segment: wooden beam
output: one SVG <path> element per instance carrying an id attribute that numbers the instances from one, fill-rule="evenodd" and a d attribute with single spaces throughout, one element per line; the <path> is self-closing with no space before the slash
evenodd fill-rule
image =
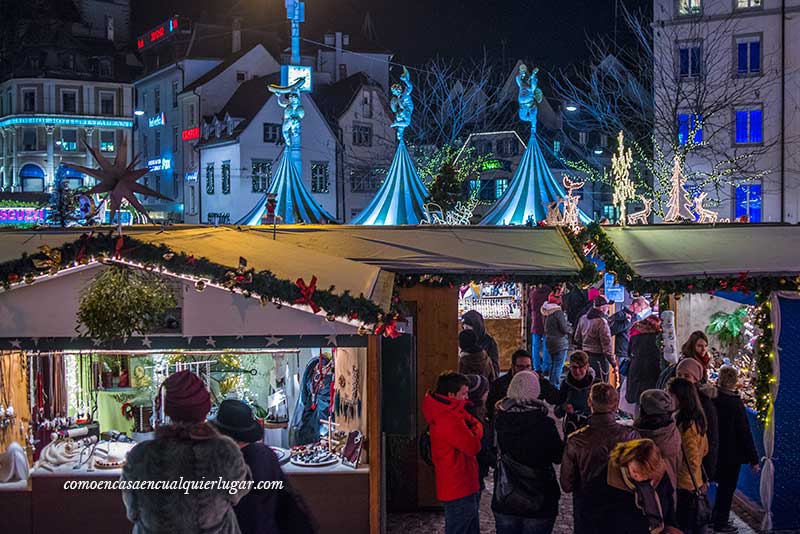
<path id="1" fill-rule="evenodd" d="M 381 337 L 370 334 L 368 341 L 367 356 L 367 433 L 369 476 L 369 522 L 371 534 L 382 534 L 383 530 L 383 469 L 381 461 L 383 454 L 383 448 L 381 416 L 382 407 L 381 390 Z"/>

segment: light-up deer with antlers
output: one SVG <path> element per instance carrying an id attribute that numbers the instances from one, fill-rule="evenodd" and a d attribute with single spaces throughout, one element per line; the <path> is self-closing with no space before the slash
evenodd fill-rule
<path id="1" fill-rule="evenodd" d="M 653 199 L 648 199 L 640 195 L 640 199 L 641 199 L 644 205 L 643 209 L 639 211 L 627 215 L 627 222 L 629 225 L 642 224 L 647 224 L 647 220 L 651 213 L 652 209 Z"/>

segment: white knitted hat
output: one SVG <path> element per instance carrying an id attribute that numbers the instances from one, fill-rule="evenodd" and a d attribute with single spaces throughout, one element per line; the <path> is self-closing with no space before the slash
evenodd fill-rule
<path id="1" fill-rule="evenodd" d="M 507 391 L 507 397 L 522 401 L 537 400 L 540 394 L 540 385 L 538 377 L 534 372 L 528 371 L 522 371 L 514 374 Z"/>

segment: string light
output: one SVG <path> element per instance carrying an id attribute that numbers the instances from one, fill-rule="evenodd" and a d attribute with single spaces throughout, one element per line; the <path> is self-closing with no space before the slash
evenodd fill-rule
<path id="1" fill-rule="evenodd" d="M 627 222 L 627 202 L 635 197 L 636 189 L 632 180 L 630 180 L 630 171 L 633 160 L 632 150 L 624 147 L 624 135 L 621 130 L 618 135 L 618 149 L 612 157 L 612 173 L 614 180 L 613 203 L 617 208 L 619 215 L 619 223 L 624 227 Z"/>
<path id="2" fill-rule="evenodd" d="M 694 220 L 694 216 L 690 210 L 691 204 L 687 204 L 690 200 L 690 196 L 685 188 L 686 179 L 683 175 L 682 170 L 682 164 L 678 155 L 675 155 L 673 163 L 672 185 L 668 205 L 668 211 L 663 221 L 667 223 L 673 223 L 678 222 L 682 219 Z"/>

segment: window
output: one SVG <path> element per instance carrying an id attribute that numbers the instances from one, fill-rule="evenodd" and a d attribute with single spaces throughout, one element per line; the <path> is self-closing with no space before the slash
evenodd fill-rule
<path id="1" fill-rule="evenodd" d="M 208 163 L 206 167 L 206 190 L 207 194 L 214 194 L 215 185 L 214 180 L 214 163 Z"/>
<path id="2" fill-rule="evenodd" d="M 353 146 L 372 146 L 372 127 L 368 125 L 361 125 L 353 124 Z"/>
<path id="3" fill-rule="evenodd" d="M 554 140 L 553 145 L 553 151 L 555 155 L 558 155 L 560 153 L 561 143 L 559 140 Z"/>
<path id="4" fill-rule="evenodd" d="M 154 190 L 160 193 L 161 191 L 161 173 L 157 173 L 156 175 L 155 173 L 155 183 Z"/>
<path id="5" fill-rule="evenodd" d="M 677 121 L 678 125 L 678 141 L 679 145 L 686 145 L 689 141 L 691 135 L 693 140 L 692 143 L 697 144 L 702 143 L 703 139 L 702 122 L 702 115 L 683 113 L 678 115 Z"/>
<path id="6" fill-rule="evenodd" d="M 160 93 L 160 89 L 155 87 L 154 92 L 154 113 L 157 114 L 161 112 Z"/>
<path id="7" fill-rule="evenodd" d="M 494 148 L 492 141 L 485 141 L 476 143 L 477 149 L 480 155 L 492 154 Z"/>
<path id="8" fill-rule="evenodd" d="M 476 197 L 480 194 L 481 186 L 481 179 L 470 179 L 469 182 L 469 197 L 472 198 Z"/>
<path id="9" fill-rule="evenodd" d="M 100 113 L 103 115 L 116 115 L 115 106 L 115 94 L 111 92 L 100 92 Z"/>
<path id="10" fill-rule="evenodd" d="M 268 190 L 272 175 L 272 160 L 260 160 L 254 159 L 252 162 L 252 192 L 265 192 Z"/>
<path id="11" fill-rule="evenodd" d="M 115 131 L 106 131 L 100 130 L 100 151 L 110 153 L 115 151 Z M 146 145 L 146 137 L 144 137 L 144 141 Z"/>
<path id="12" fill-rule="evenodd" d="M 602 211 L 603 217 L 608 219 L 612 224 L 616 222 L 617 218 L 617 211 L 615 205 L 603 205 Z"/>
<path id="13" fill-rule="evenodd" d="M 579 141 L 579 145 L 586 146 L 588 141 L 588 137 L 587 132 L 579 132 L 578 137 Z"/>
<path id="14" fill-rule="evenodd" d="M 173 139 L 172 150 L 173 154 L 177 153 L 179 145 L 179 131 L 177 126 L 176 126 L 174 127 L 173 128 Z"/>
<path id="15" fill-rule="evenodd" d="M 702 72 L 702 45 L 698 42 L 691 42 L 689 43 L 683 43 L 679 44 L 678 61 L 678 73 L 681 78 L 699 77 Z"/>
<path id="16" fill-rule="evenodd" d="M 499 139 L 497 148 L 498 154 L 502 156 L 514 156 L 518 154 L 518 145 L 515 138 L 504 138 L 500 140 Z"/>
<path id="17" fill-rule="evenodd" d="M 231 177 L 230 160 L 222 161 L 221 168 L 221 176 L 222 190 L 222 194 L 230 194 L 231 182 Z"/>
<path id="18" fill-rule="evenodd" d="M 71 54 L 62 54 L 60 63 L 62 69 L 70 71 L 74 69 L 74 56 Z"/>
<path id="19" fill-rule="evenodd" d="M 509 179 L 495 179 L 495 199 L 500 199 L 503 195 L 507 189 L 509 184 Z"/>
<path id="20" fill-rule="evenodd" d="M 77 151 L 77 131 L 73 129 L 61 129 L 61 150 L 66 151 Z"/>
<path id="21" fill-rule="evenodd" d="M 361 168 L 355 168 L 350 170 L 350 183 L 352 192 L 365 193 L 371 193 L 377 191 L 383 183 L 383 174 L 379 169 Z"/>
<path id="22" fill-rule="evenodd" d="M 741 184 L 736 186 L 735 191 L 735 204 L 734 215 L 736 219 L 746 217 L 748 222 L 762 222 L 762 188 L 761 184 Z"/>
<path id="23" fill-rule="evenodd" d="M 37 150 L 37 132 L 36 128 L 24 128 L 23 133 L 22 146 L 24 151 L 33 151 Z"/>
<path id="24" fill-rule="evenodd" d="M 172 107 L 173 109 L 177 108 L 178 104 L 178 81 L 173 81 L 171 85 Z"/>
<path id="25" fill-rule="evenodd" d="M 736 37 L 736 54 L 737 74 L 741 75 L 754 74 L 759 74 L 761 71 L 761 36 L 748 36 L 746 37 Z"/>
<path id="26" fill-rule="evenodd" d="M 312 182 L 312 193 L 330 193 L 329 174 L 329 162 L 312 162 L 311 170 Z"/>
<path id="27" fill-rule="evenodd" d="M 146 161 L 148 157 L 148 140 L 147 135 L 143 135 L 142 138 L 142 159 Z"/>
<path id="28" fill-rule="evenodd" d="M 763 142 L 763 110 L 759 108 L 757 109 L 744 109 L 735 111 L 735 144 L 759 144 Z"/>
<path id="29" fill-rule="evenodd" d="M 280 138 L 281 126 L 280 124 L 270 123 L 263 123 L 263 141 L 266 143 L 279 143 Z"/>
<path id="30" fill-rule="evenodd" d="M 154 135 L 154 156 L 160 156 L 161 154 L 161 133 L 160 131 L 156 131 Z"/>
<path id="31" fill-rule="evenodd" d="M 23 101 L 23 112 L 36 112 L 36 89 L 25 89 L 22 91 Z"/>
<path id="32" fill-rule="evenodd" d="M 370 118 L 373 116 L 372 111 L 372 92 L 368 90 L 364 90 L 362 93 L 362 116 L 365 118 Z"/>
<path id="33" fill-rule="evenodd" d="M 111 61 L 107 60 L 101 60 L 98 65 L 99 77 L 109 78 L 113 77 L 113 70 Z"/>
<path id="34" fill-rule="evenodd" d="M 702 0 L 678 0 L 678 16 L 687 16 L 698 15 L 702 13 Z"/>
<path id="35" fill-rule="evenodd" d="M 173 197 L 176 201 L 177 200 L 180 194 L 180 178 L 178 173 L 177 172 L 173 172 L 172 178 L 173 186 Z"/>
<path id="36" fill-rule="evenodd" d="M 599 139 L 600 145 L 603 148 L 608 148 L 608 135 L 604 134 L 601 134 Z"/>
<path id="37" fill-rule="evenodd" d="M 187 124 L 192 127 L 196 127 L 197 126 L 195 114 L 195 107 L 194 103 L 190 103 L 187 109 Z"/>
<path id="38" fill-rule="evenodd" d="M 758 8 L 762 7 L 762 0 L 737 0 L 736 5 L 737 9 L 747 9 Z"/>
<path id="39" fill-rule="evenodd" d="M 62 90 L 61 94 L 62 112 L 67 113 L 77 113 L 77 91 L 73 90 Z"/>
<path id="40" fill-rule="evenodd" d="M 246 77 L 247 73 L 242 71 L 237 71 L 236 74 L 236 81 L 238 82 L 242 82 L 246 80 Z"/>
<path id="41" fill-rule="evenodd" d="M 339 64 L 338 68 L 339 72 L 339 80 L 346 78 L 347 78 L 347 65 L 345 64 Z"/>
<path id="42" fill-rule="evenodd" d="M 20 171 L 20 175 L 23 192 L 40 192 L 44 191 L 44 171 L 38 166 L 31 164 L 25 164 Z"/>

